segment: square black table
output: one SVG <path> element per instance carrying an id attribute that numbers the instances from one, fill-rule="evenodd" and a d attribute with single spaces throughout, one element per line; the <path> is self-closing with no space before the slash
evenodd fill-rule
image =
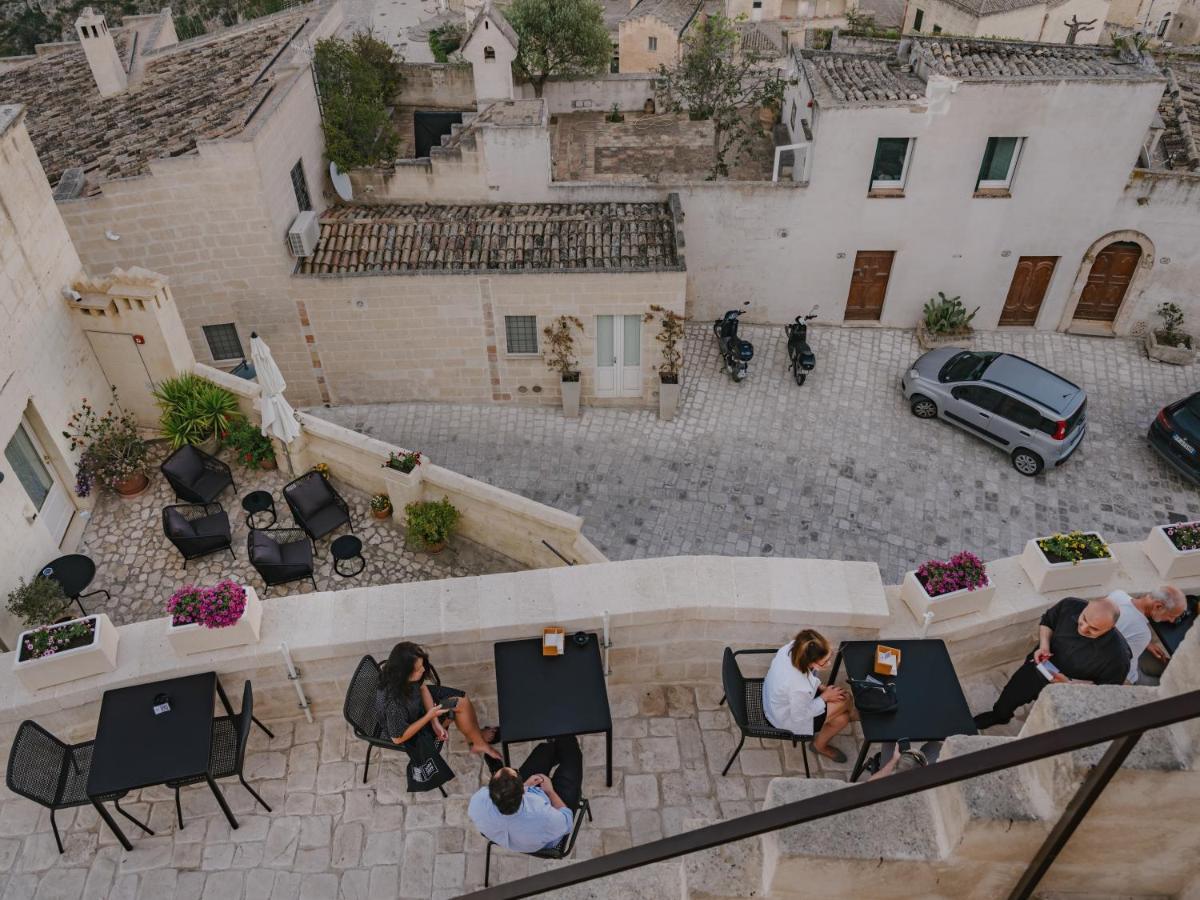
<path id="1" fill-rule="evenodd" d="M 564 655 L 543 657 L 541 638 L 497 642 L 494 647 L 499 719 L 505 764 L 510 765 L 509 744 L 604 732 L 606 736 L 606 784 L 612 786 L 612 722 L 598 636 L 590 632 L 586 646 L 578 646 L 571 635 L 566 636 Z"/>
<path id="2" fill-rule="evenodd" d="M 1187 609 L 1183 615 L 1171 622 L 1156 622 L 1151 619 L 1150 624 L 1157 637 L 1169 653 L 1173 655 L 1196 620 L 1198 599 L 1195 595 L 1187 595 Z"/>
<path id="3" fill-rule="evenodd" d="M 855 782 L 861 773 L 871 744 L 909 739 L 914 742 L 936 740 L 959 734 L 976 734 L 977 730 L 944 642 L 940 640 L 882 640 L 852 641 L 841 644 L 828 682 L 833 684 L 844 659 L 848 676 L 857 680 L 871 675 L 881 681 L 895 683 L 898 707 L 890 713 L 864 713 L 860 715 L 864 740 L 850 780 Z M 875 648 L 879 643 L 901 650 L 899 670 L 896 676 L 874 675 Z"/>
<path id="4" fill-rule="evenodd" d="M 231 709 L 214 672 L 200 674 L 105 691 L 103 696 L 86 792 L 92 797 L 144 788 L 179 779 L 204 775 L 232 828 L 239 825 L 209 772 L 214 715 L 214 697 L 217 693 L 226 709 Z M 100 802 L 92 800 L 98 812 L 128 850 L 132 846 Z M 168 696 L 171 710 L 160 715 L 154 713 L 155 698 L 161 694 Z"/>

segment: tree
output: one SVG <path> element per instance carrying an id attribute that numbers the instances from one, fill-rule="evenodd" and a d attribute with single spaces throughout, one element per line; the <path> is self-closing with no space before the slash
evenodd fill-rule
<path id="1" fill-rule="evenodd" d="M 673 113 L 687 112 L 691 120 L 712 120 L 715 126 L 716 157 L 710 178 L 729 175 L 729 163 L 746 151 L 754 136 L 755 125 L 745 110 L 778 104 L 782 99 L 785 83 L 771 66 L 765 65 L 766 56 L 741 46 L 740 35 L 734 23 L 722 15 L 712 15 L 697 23 L 684 38 L 684 51 L 679 62 L 673 67 L 660 66 L 657 92 L 664 107 Z"/>
<path id="2" fill-rule="evenodd" d="M 1064 21 L 1064 25 L 1068 28 L 1068 33 L 1065 44 L 1072 45 L 1076 43 L 1077 36 L 1080 32 L 1084 32 L 1094 30 L 1094 26 L 1097 19 L 1082 21 L 1078 19 L 1077 15 L 1073 15 L 1071 20 Z"/>
<path id="3" fill-rule="evenodd" d="M 393 103 L 401 82 L 399 59 L 391 47 L 366 32 L 359 32 L 349 41 L 333 38 L 317 41 L 313 63 L 319 94 L 327 157 L 343 170 L 370 165 L 394 158 L 398 145 L 398 135 L 389 115 L 388 107 Z"/>
<path id="4" fill-rule="evenodd" d="M 612 44 L 603 20 L 603 8 L 594 0 L 514 0 L 504 14 L 519 37 L 519 45 L 514 65 L 519 74 L 532 83 L 537 97 L 542 96 L 545 83 L 551 76 L 584 77 L 601 73 L 607 69 L 612 53 Z"/>

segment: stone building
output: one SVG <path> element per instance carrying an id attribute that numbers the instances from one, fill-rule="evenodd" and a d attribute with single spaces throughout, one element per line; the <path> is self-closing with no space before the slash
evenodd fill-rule
<path id="1" fill-rule="evenodd" d="M 903 32 L 998 38 L 1029 41 L 1067 43 L 1071 33 L 1071 22 L 1090 23 L 1088 30 L 1078 29 L 1071 42 L 1078 44 L 1096 44 L 1105 33 L 1104 25 L 1109 16 L 1110 0 L 1067 0 L 1061 3 L 1050 0 L 911 0 L 907 7 L 903 24 Z"/>
<path id="2" fill-rule="evenodd" d="M 719 5 L 705 0 L 636 0 L 619 23 L 618 32 L 620 73 L 656 72 L 661 65 L 673 65 L 680 58 L 683 36 L 698 17 L 710 6 L 719 11 Z"/>

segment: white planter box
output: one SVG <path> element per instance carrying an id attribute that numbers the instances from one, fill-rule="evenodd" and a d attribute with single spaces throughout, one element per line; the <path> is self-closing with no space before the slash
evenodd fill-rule
<path id="1" fill-rule="evenodd" d="M 13 669 L 24 685 L 32 691 L 111 671 L 116 668 L 119 632 L 105 613 L 81 618 L 96 620 L 92 644 L 60 652 L 47 657 L 20 661 L 19 647 L 23 646 L 26 636 L 36 629 L 22 632 L 18 639 L 18 651 L 14 656 Z"/>
<path id="2" fill-rule="evenodd" d="M 995 591 L 989 575 L 989 583 L 985 586 L 972 590 L 964 589 L 931 597 L 916 576 L 915 571 L 909 571 L 904 576 L 901 587 L 901 596 L 919 622 L 923 622 L 926 612 L 932 611 L 936 621 L 981 611 L 990 603 Z"/>
<path id="3" fill-rule="evenodd" d="M 659 390 L 659 418 L 664 421 L 671 421 L 675 416 L 678 407 L 681 391 L 681 382 L 669 383 L 660 381 Z"/>
<path id="4" fill-rule="evenodd" d="M 561 381 L 561 388 L 562 400 L 564 416 L 568 418 L 578 418 L 580 413 L 581 387 L 581 380 Z"/>
<path id="5" fill-rule="evenodd" d="M 1161 578 L 1168 580 L 1200 576 L 1200 549 L 1188 550 L 1178 550 L 1164 529 L 1171 526 L 1155 526 L 1150 532 L 1143 546 L 1144 552 L 1154 565 Z"/>
<path id="6" fill-rule="evenodd" d="M 1044 593 L 1068 590 L 1077 588 L 1104 585 L 1117 572 L 1118 564 L 1115 556 L 1101 559 L 1084 560 L 1077 562 L 1050 563 L 1037 543 L 1038 539 L 1029 540 L 1020 558 L 1021 566 L 1029 576 L 1036 590 Z M 1104 539 L 1096 532 L 1085 532 L 1096 536 Z"/>
<path id="7" fill-rule="evenodd" d="M 240 619 L 232 625 L 221 628 L 209 628 L 196 623 L 174 626 L 172 617 L 168 615 L 168 640 L 177 653 L 183 656 L 235 646 L 258 643 L 260 636 L 262 613 L 262 604 L 253 587 L 246 586 L 246 607 Z"/>
<path id="8" fill-rule="evenodd" d="M 386 490 L 393 507 L 393 520 L 402 522 L 404 518 L 404 508 L 409 503 L 420 501 L 422 497 L 423 469 L 428 462 L 428 458 L 422 457 L 422 463 L 418 465 L 409 474 L 387 466 L 383 467 L 384 479 Z"/>

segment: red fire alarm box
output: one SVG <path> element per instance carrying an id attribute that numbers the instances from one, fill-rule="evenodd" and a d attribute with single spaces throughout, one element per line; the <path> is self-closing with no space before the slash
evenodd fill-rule
<path id="1" fill-rule="evenodd" d="M 145 339 L 143 335 L 139 334 L 134 334 L 133 339 L 134 343 L 138 345 L 142 345 L 145 343 Z"/>

